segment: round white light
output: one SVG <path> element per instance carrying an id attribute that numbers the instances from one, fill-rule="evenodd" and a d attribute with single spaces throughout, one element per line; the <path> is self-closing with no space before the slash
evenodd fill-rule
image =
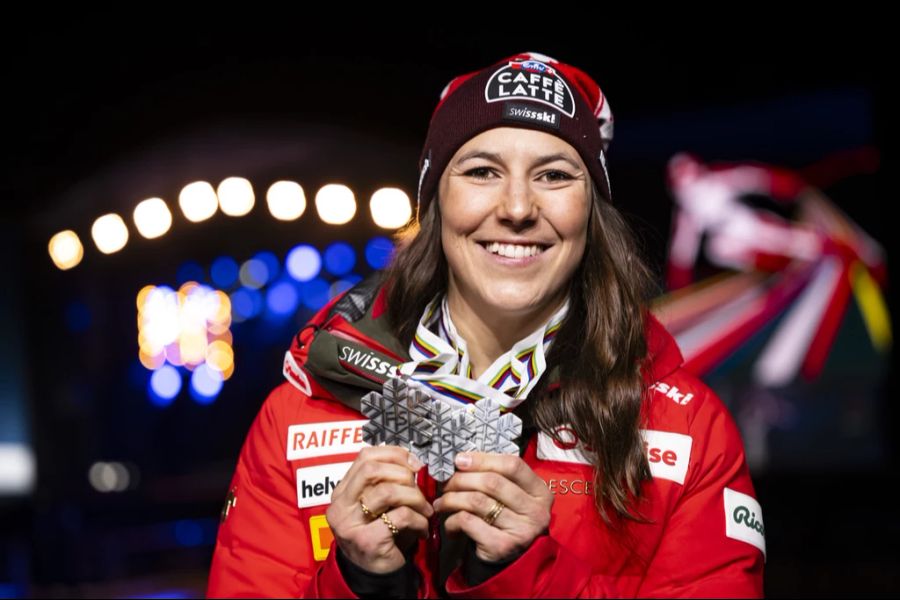
<path id="1" fill-rule="evenodd" d="M 306 206 L 306 200 L 304 190 L 298 183 L 291 181 L 279 181 L 272 184 L 267 191 L 267 202 L 270 213 L 277 219 L 285 221 L 291 221 L 297 219 L 305 212 Z"/>
<path id="2" fill-rule="evenodd" d="M 51 258 L 54 263 L 59 269 L 64 270 L 70 269 L 79 264 L 83 257 L 83 247 L 77 234 L 73 231 L 69 230 L 65 230 L 54 235 L 51 239 L 48 245 L 48 250 Z"/>
<path id="3" fill-rule="evenodd" d="M 239 177 L 230 177 L 223 180 L 218 186 L 217 193 L 219 204 L 223 213 L 229 216 L 238 217 L 243 216 L 251 211 L 255 203 L 255 197 L 252 185 L 247 179 Z"/>
<path id="4" fill-rule="evenodd" d="M 112 254 L 122 249 L 128 241 L 128 230 L 122 218 L 118 214 L 110 213 L 96 219 L 91 230 L 92 237 L 98 249 L 105 254 Z"/>
<path id="5" fill-rule="evenodd" d="M 315 202 L 318 213 L 323 222 L 336 225 L 348 223 L 356 213 L 356 202 L 353 192 L 346 186 L 339 184 L 329 184 L 322 187 L 316 194 Z"/>
<path id="6" fill-rule="evenodd" d="M 412 216 L 412 209 L 408 195 L 403 190 L 396 188 L 381 188 L 374 193 L 370 200 L 370 209 L 373 220 L 378 226 L 387 229 L 397 229 L 406 224 Z"/>
<path id="7" fill-rule="evenodd" d="M 215 191 L 210 183 L 203 181 L 198 181 L 186 185 L 181 191 L 179 195 L 179 205 L 186 218 L 192 222 L 200 222 L 213 216 L 218 208 L 218 199 Z"/>
<path id="8" fill-rule="evenodd" d="M 150 198 L 139 203 L 135 209 L 133 215 L 133 220 L 138 231 L 144 238 L 151 239 L 157 238 L 163 235 L 170 229 L 172 222 L 172 215 L 166 203 L 160 198 Z"/>

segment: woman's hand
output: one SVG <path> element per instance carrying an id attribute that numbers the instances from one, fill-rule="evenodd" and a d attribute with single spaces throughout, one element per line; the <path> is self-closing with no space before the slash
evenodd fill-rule
<path id="1" fill-rule="evenodd" d="M 426 538 L 428 534 L 428 518 L 435 513 L 415 482 L 415 474 L 424 464 L 405 449 L 394 446 L 364 447 L 332 494 L 332 501 L 326 512 L 326 518 L 337 544 L 349 560 L 361 568 L 374 573 L 385 573 L 397 570 L 406 563 L 404 552 L 418 538 Z M 396 536 L 380 516 L 386 513 L 388 521 L 398 530 Z M 362 510 L 363 503 L 369 511 L 368 515 Z"/>
<path id="2" fill-rule="evenodd" d="M 527 550 L 537 537 L 548 531 L 550 520 L 550 512 L 554 497 L 543 480 L 519 456 L 471 452 L 458 454 L 456 458 L 457 471 L 447 482 L 442 496 L 434 502 L 436 512 L 455 512 L 444 523 L 448 533 L 465 533 L 476 543 L 476 556 L 485 561 L 494 562 L 511 560 Z"/>

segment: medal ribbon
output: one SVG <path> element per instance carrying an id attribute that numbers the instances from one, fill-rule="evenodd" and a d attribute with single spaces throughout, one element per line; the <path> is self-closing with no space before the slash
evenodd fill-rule
<path id="1" fill-rule="evenodd" d="M 409 348 L 411 360 L 398 366 L 398 371 L 428 389 L 431 394 L 458 404 L 474 403 L 484 397 L 490 397 L 501 405 L 504 411 L 509 411 L 525 400 L 546 370 L 545 354 L 556 334 L 568 310 L 569 300 L 542 326 L 515 344 L 508 352 L 496 359 L 492 365 L 476 379 L 471 379 L 471 366 L 465 340 L 461 337 L 452 322 L 446 293 L 443 298 L 437 297 L 426 307 Z"/>

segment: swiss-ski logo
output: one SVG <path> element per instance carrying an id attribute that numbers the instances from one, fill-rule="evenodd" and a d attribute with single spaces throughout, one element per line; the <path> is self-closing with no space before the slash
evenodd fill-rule
<path id="1" fill-rule="evenodd" d="M 542 62 L 534 60 L 525 61 L 512 61 L 496 70 L 489 79 L 485 87 L 485 102 L 492 102 L 514 100 L 520 100 L 538 102 L 554 109 L 569 117 L 575 117 L 575 103 L 572 90 L 556 70 Z"/>
<path id="2" fill-rule="evenodd" d="M 349 344 L 338 343 L 338 353 L 340 362 L 346 367 L 352 368 L 355 367 L 361 368 L 384 379 L 397 376 L 397 370 L 396 366 L 384 358 L 380 354 L 370 350 L 366 350 Z"/>

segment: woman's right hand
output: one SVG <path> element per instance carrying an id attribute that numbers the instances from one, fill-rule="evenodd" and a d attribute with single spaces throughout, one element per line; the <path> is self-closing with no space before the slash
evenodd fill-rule
<path id="1" fill-rule="evenodd" d="M 424 465 L 406 449 L 395 446 L 364 447 L 332 494 L 332 501 L 326 512 L 326 518 L 337 544 L 349 560 L 361 568 L 373 573 L 388 573 L 401 568 L 406 562 L 404 551 L 419 538 L 428 538 L 428 519 L 435 511 L 415 483 L 415 474 Z M 384 513 L 398 531 L 396 537 L 380 516 Z M 361 502 L 369 509 L 371 516 L 364 514 Z"/>

